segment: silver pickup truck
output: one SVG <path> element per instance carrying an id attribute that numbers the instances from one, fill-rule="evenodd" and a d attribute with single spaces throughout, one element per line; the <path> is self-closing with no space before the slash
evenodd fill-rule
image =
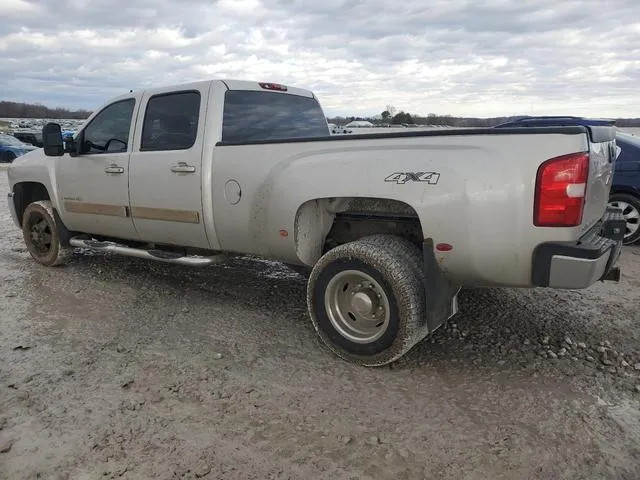
<path id="1" fill-rule="evenodd" d="M 624 233 L 622 212 L 607 207 L 616 152 L 614 125 L 606 124 L 529 128 L 437 130 L 332 136 L 317 98 L 309 91 L 272 83 L 213 80 L 127 93 L 97 109 L 73 138 L 62 139 L 60 125 L 50 123 L 43 128 L 44 147 L 17 158 L 9 168 L 9 209 L 33 258 L 47 267 L 62 264 L 75 246 L 178 264 L 200 266 L 215 264 L 234 254 L 272 258 L 308 272 L 307 302 L 311 321 L 325 344 L 341 358 L 366 366 L 383 365 L 398 359 L 457 312 L 457 295 L 461 287 L 540 287 L 582 289 L 600 280 L 619 280 L 618 258 Z"/>

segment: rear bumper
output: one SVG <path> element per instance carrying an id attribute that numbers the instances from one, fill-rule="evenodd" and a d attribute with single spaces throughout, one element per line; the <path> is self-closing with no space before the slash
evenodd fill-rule
<path id="1" fill-rule="evenodd" d="M 600 280 L 614 279 L 619 270 L 615 265 L 620 255 L 625 228 L 625 221 L 620 209 L 608 208 L 600 222 L 576 242 L 549 242 L 538 245 L 534 251 L 532 262 L 532 282 L 534 286 L 567 289 L 580 289 L 585 288 Z"/>
<path id="2" fill-rule="evenodd" d="M 18 228 L 21 228 L 21 225 L 18 219 L 18 216 L 15 207 L 14 194 L 15 193 L 12 192 L 8 193 L 8 207 L 12 218 L 15 224 Z"/>

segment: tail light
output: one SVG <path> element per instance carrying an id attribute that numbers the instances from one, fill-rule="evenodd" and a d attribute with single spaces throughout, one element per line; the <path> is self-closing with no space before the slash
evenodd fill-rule
<path id="1" fill-rule="evenodd" d="M 263 82 L 259 82 L 260 87 L 267 90 L 286 91 L 287 91 L 287 87 L 285 85 L 274 83 Z"/>
<path id="2" fill-rule="evenodd" d="M 534 225 L 542 227 L 573 227 L 581 224 L 583 214 L 589 165 L 589 154 L 585 152 L 580 152 L 553 158 L 543 163 L 538 169 L 536 183 L 534 210 Z"/>

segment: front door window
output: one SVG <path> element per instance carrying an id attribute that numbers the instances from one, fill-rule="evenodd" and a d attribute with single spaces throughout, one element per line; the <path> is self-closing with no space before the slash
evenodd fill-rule
<path id="1" fill-rule="evenodd" d="M 82 146 L 81 153 L 85 154 L 100 153 L 119 153 L 126 152 L 129 144 L 130 130 L 133 111 L 135 103 L 135 99 L 126 99 L 112 104 L 108 106 L 99 113 L 83 131 L 82 136 Z"/>

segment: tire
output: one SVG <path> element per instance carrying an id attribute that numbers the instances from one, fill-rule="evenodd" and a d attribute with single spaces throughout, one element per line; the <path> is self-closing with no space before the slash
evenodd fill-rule
<path id="1" fill-rule="evenodd" d="M 64 264 L 68 260 L 72 253 L 72 249 L 61 246 L 57 227 L 51 203 L 52 202 L 43 200 L 31 203 L 26 208 L 22 218 L 22 226 L 23 238 L 28 250 L 32 257 L 40 263 L 46 266 L 56 266 Z"/>
<path id="2" fill-rule="evenodd" d="M 335 354 L 348 362 L 364 366 L 381 366 L 391 363 L 404 355 L 426 335 L 424 277 L 421 273 L 421 257 L 419 249 L 404 239 L 391 235 L 374 235 L 338 246 L 322 256 L 311 271 L 307 288 L 307 300 L 309 312 L 313 325 L 321 340 Z"/>
<path id="3" fill-rule="evenodd" d="M 613 206 L 622 209 L 623 213 L 627 222 L 627 227 L 623 243 L 626 245 L 634 244 L 640 240 L 640 200 L 638 197 L 624 193 L 613 193 L 609 199 L 609 206 Z"/>

